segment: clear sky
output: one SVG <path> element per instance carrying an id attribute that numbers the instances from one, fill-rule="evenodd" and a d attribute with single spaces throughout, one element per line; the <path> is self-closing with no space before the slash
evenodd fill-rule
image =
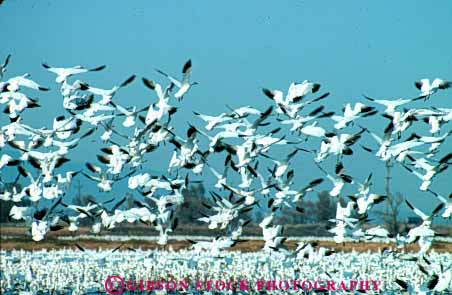
<path id="1" fill-rule="evenodd" d="M 40 63 L 44 61 L 57 66 L 71 66 L 79 64 L 89 67 L 106 64 L 108 68 L 101 74 L 82 76 L 96 86 L 108 88 L 122 81 L 131 74 L 161 80 L 153 68 L 160 68 L 172 73 L 180 73 L 181 66 L 190 57 L 193 62 L 193 78 L 201 84 L 192 90 L 181 105 L 180 126 L 185 126 L 193 109 L 202 113 L 219 113 L 225 110 L 225 104 L 236 106 L 247 104 L 263 108 L 270 102 L 261 94 L 261 87 L 286 90 L 291 81 L 313 80 L 322 84 L 322 89 L 332 93 L 325 105 L 336 111 L 345 103 L 360 100 L 363 93 L 378 98 L 414 97 L 418 94 L 412 82 L 419 79 L 439 77 L 452 80 L 452 40 L 451 36 L 452 1 L 324 1 L 252 0 L 242 1 L 176 0 L 87 1 L 6 0 L 0 7 L 0 60 L 11 52 L 12 58 L 7 74 L 30 73 L 34 79 L 56 89 L 53 75 L 43 70 Z M 52 95 L 45 94 L 40 101 L 47 108 L 30 112 L 26 122 L 39 126 L 50 125 L 49 112 L 54 116 L 62 110 L 61 98 L 54 91 Z M 430 195 L 419 195 L 417 180 L 399 169 L 395 171 L 394 190 L 416 195 L 414 203 L 431 208 Z M 154 97 L 137 81 L 115 99 L 127 96 L 127 104 L 145 105 Z M 368 162 L 358 157 L 358 161 L 348 164 L 361 179 L 371 170 L 383 171 L 383 164 L 378 161 Z M 451 192 L 452 169 L 449 171 L 436 179 L 432 188 L 443 194 Z M 442 107 L 452 107 L 452 91 L 436 95 L 429 103 Z M 369 129 L 381 130 L 381 125 L 376 124 Z M 449 138 L 446 150 L 452 143 Z"/>

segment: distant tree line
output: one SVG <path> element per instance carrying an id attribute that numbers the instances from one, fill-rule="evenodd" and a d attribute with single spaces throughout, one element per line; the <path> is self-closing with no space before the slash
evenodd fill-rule
<path id="1" fill-rule="evenodd" d="M 318 199 L 315 201 L 300 201 L 297 206 L 303 210 L 298 211 L 291 208 L 285 208 L 278 214 L 275 222 L 279 224 L 307 224 L 326 223 L 330 219 L 334 218 L 336 214 L 336 204 L 327 191 L 318 192 Z M 204 202 L 213 205 L 205 195 L 205 189 L 202 183 L 199 184 L 191 185 L 181 193 L 183 193 L 185 202 L 178 210 L 177 214 L 182 225 L 183 224 L 204 224 L 196 219 L 202 216 L 201 212 L 206 213 L 209 211 L 201 204 Z M 258 224 L 264 216 L 265 212 L 256 207 L 255 210 L 247 212 L 242 215 L 242 219 L 250 219 L 252 224 Z"/>

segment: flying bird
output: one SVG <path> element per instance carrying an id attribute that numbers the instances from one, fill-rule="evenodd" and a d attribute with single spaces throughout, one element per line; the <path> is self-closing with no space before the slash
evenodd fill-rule
<path id="1" fill-rule="evenodd" d="M 435 93 L 439 90 L 449 89 L 452 85 L 452 81 L 446 81 L 439 78 L 435 78 L 431 83 L 429 79 L 422 79 L 418 81 L 415 82 L 415 87 L 421 91 L 421 95 L 425 97 L 425 99 L 429 99 L 431 95 Z"/>
<path id="2" fill-rule="evenodd" d="M 190 77 L 192 68 L 192 64 L 191 60 L 188 60 L 184 65 L 182 71 L 183 76 L 182 81 L 180 81 L 162 71 L 158 69 L 156 69 L 157 72 L 167 77 L 175 86 L 179 88 L 177 92 L 173 96 L 180 101 L 182 100 L 184 95 L 188 92 L 191 87 L 198 84 L 198 82 L 190 82 Z"/>
<path id="3" fill-rule="evenodd" d="M 97 67 L 89 69 L 86 68 L 80 65 L 69 68 L 59 68 L 50 66 L 46 63 L 42 63 L 42 66 L 49 71 L 56 74 L 57 76 L 55 81 L 58 83 L 62 83 L 68 79 L 66 78 L 68 78 L 74 75 L 89 72 L 96 71 L 100 71 L 106 68 L 106 66 L 104 65 Z"/>

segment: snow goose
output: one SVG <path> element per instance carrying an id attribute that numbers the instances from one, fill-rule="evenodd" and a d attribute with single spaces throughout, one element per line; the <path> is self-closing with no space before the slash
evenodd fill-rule
<path id="1" fill-rule="evenodd" d="M 173 84 L 179 88 L 177 92 L 173 96 L 180 101 L 181 100 L 182 100 L 184 95 L 188 92 L 191 87 L 198 84 L 198 82 L 190 82 L 190 77 L 192 68 L 192 64 L 191 60 L 188 60 L 184 65 L 182 71 L 183 76 L 182 81 L 180 81 L 160 70 L 156 69 L 157 72 L 167 77 Z"/>
<path id="2" fill-rule="evenodd" d="M 46 63 L 42 63 L 42 66 L 49 71 L 56 74 L 57 76 L 55 81 L 58 83 L 62 83 L 66 80 L 71 76 L 82 73 L 84 73 L 92 71 L 100 71 L 106 68 L 106 66 L 104 65 L 95 68 L 89 69 L 86 68 L 78 65 L 73 67 L 67 68 L 59 68 L 50 66 Z"/>

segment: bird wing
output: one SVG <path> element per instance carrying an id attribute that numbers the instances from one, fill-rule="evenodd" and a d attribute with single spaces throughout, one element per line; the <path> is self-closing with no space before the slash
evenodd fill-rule
<path id="1" fill-rule="evenodd" d="M 185 84 L 189 84 L 190 77 L 192 66 L 191 60 L 188 60 L 184 65 L 182 72 L 183 74 L 183 79 L 182 83 Z"/>
<path id="2" fill-rule="evenodd" d="M 2 66 L 0 67 L 5 68 L 7 66 L 11 57 L 11 54 L 8 54 Z"/>
<path id="3" fill-rule="evenodd" d="M 417 215 L 423 219 L 421 220 L 426 220 L 430 217 L 428 216 L 420 210 L 412 205 L 407 199 L 406 202 L 406 203 L 411 210 Z"/>
<path id="4" fill-rule="evenodd" d="M 61 75 L 62 74 L 64 69 L 62 68 L 57 68 L 50 66 L 46 63 L 42 63 L 42 66 L 49 71 L 54 73 L 58 75 Z"/>
<path id="5" fill-rule="evenodd" d="M 124 87 L 133 82 L 136 77 L 136 75 L 131 75 L 130 77 L 126 79 L 123 83 L 121 83 L 119 87 L 121 88 Z"/>
<path id="6" fill-rule="evenodd" d="M 157 72 L 165 76 L 175 85 L 180 88 L 181 86 L 182 88 L 182 83 L 178 80 L 162 71 L 158 69 L 156 69 Z"/>

